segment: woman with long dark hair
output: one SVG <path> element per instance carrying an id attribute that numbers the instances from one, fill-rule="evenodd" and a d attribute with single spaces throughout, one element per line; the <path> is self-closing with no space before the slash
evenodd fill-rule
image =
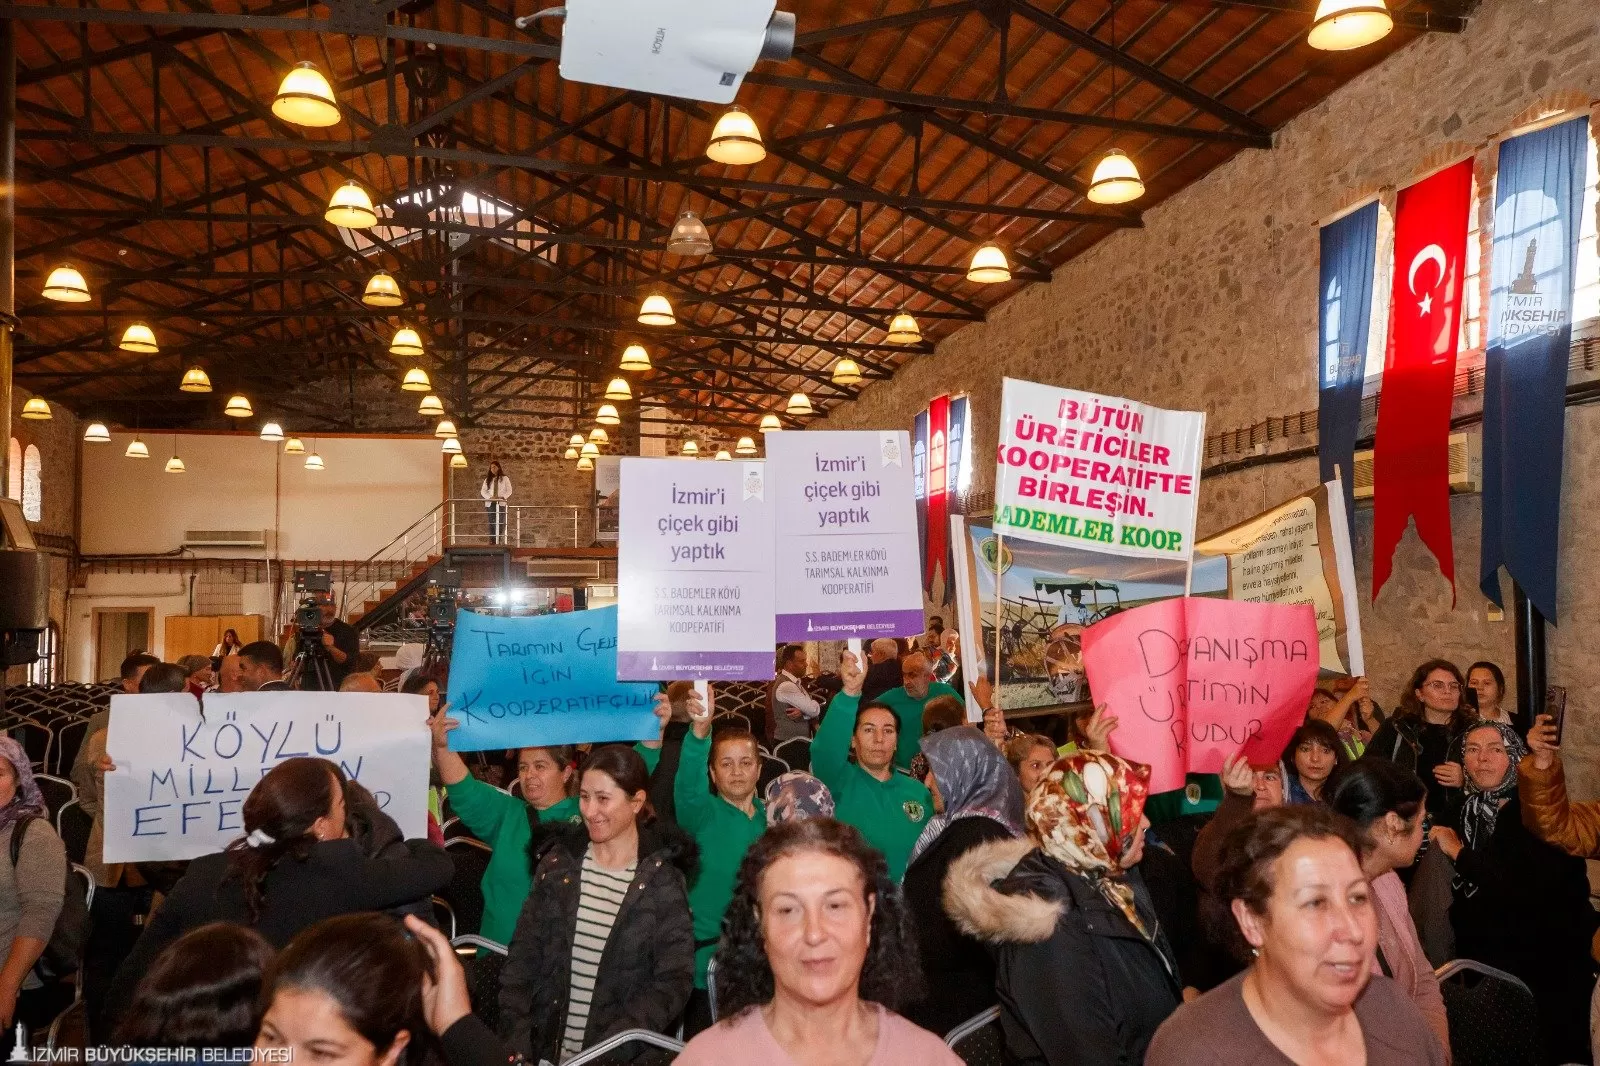
<path id="1" fill-rule="evenodd" d="M 1344 744 L 1334 727 L 1320 719 L 1309 719 L 1296 730 L 1286 745 L 1281 759 L 1284 799 L 1289 805 L 1322 801 L 1324 786 L 1334 772 L 1349 761 Z"/>
<path id="2" fill-rule="evenodd" d="M 272 958 L 272 948 L 257 932 L 236 924 L 219 922 L 200 927 L 184 935 L 163 950 L 139 982 L 131 1004 L 113 1039 L 114 1044 L 142 1047 L 241 1048 L 252 1046 L 262 1018 L 259 1003 L 264 974 Z"/>
<path id="3" fill-rule="evenodd" d="M 1498 664 L 1490 661 L 1478 661 L 1471 664 L 1466 671 L 1466 683 L 1476 696 L 1476 713 L 1478 721 L 1503 723 L 1512 726 L 1519 735 L 1525 736 L 1528 726 L 1516 708 L 1508 708 L 1503 704 L 1507 693 L 1505 676 Z"/>
<path id="4" fill-rule="evenodd" d="M 337 1062 L 342 1066 L 434 1066 L 444 1061 L 438 1040 L 428 1024 L 424 996 L 425 985 L 433 978 L 434 966 L 430 952 L 394 918 L 376 913 L 331 917 L 298 933 L 268 969 L 263 998 L 265 1008 L 255 1046 L 259 1050 L 288 1049 L 295 1063 Z"/>
<path id="5" fill-rule="evenodd" d="M 647 794 L 649 776 L 644 759 L 630 747 L 613 744 L 595 749 L 582 766 L 578 794 L 584 825 L 567 827 L 535 846 L 533 882 L 512 937 L 500 984 L 500 1031 L 513 1052 L 533 1061 L 559 1062 L 619 1031 L 638 1028 L 670 1033 L 685 1008 L 694 984 L 694 937 L 685 883 L 693 873 L 696 846 L 681 830 L 656 822 Z"/>
<path id="6" fill-rule="evenodd" d="M 285 760 L 263 776 L 243 802 L 241 817 L 245 833 L 223 852 L 196 858 L 147 926 L 115 979 L 109 1011 L 129 1000 L 135 984 L 166 946 L 187 932 L 211 922 L 228 921 L 253 928 L 275 947 L 284 945 L 301 930 L 325 918 L 355 912 L 393 908 L 427 898 L 449 883 L 454 866 L 443 849 L 422 840 L 411 840 L 381 857 L 369 857 L 349 834 L 345 797 L 345 778 L 339 766 L 322 758 L 300 757 Z"/>
<path id="7" fill-rule="evenodd" d="M 869 846 L 856 828 L 827 817 L 784 821 L 755 841 L 742 862 L 716 959 L 721 1021 L 692 1040 L 676 1060 L 678 1066 L 721 1066 L 730 1062 L 784 1065 L 836 1058 L 842 1048 L 857 1049 L 858 1059 L 879 1066 L 956 1066 L 960 1061 L 939 1039 L 893 1012 L 921 992 L 912 921 L 879 851 Z"/>
<path id="8" fill-rule="evenodd" d="M 1463 697 L 1467 685 L 1459 669 L 1449 660 L 1431 659 L 1415 669 L 1397 710 L 1375 733 L 1365 755 L 1388 760 L 1417 775 L 1427 789 L 1427 811 L 1433 822 L 1447 823 L 1455 805 L 1462 799 L 1463 767 L 1451 757 L 1452 746 L 1474 719 Z"/>
<path id="9" fill-rule="evenodd" d="M 490 545 L 504 543 L 506 530 L 507 502 L 512 493 L 511 480 L 504 473 L 499 460 L 492 460 L 480 484 L 480 495 L 485 502 Z"/>
<path id="10" fill-rule="evenodd" d="M 220 640 L 211 653 L 211 658 L 217 661 L 220 668 L 220 660 L 228 655 L 237 654 L 244 645 L 233 628 L 229 628 L 224 630 Z"/>

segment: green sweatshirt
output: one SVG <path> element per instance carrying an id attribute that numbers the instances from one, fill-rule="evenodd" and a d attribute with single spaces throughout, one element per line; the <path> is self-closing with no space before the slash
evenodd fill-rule
<path id="1" fill-rule="evenodd" d="M 530 865 L 527 850 L 531 835 L 525 802 L 469 775 L 461 781 L 448 787 L 451 809 L 474 836 L 490 846 L 492 853 L 481 882 L 484 901 L 481 935 L 498 943 L 508 945 L 521 909 L 531 887 Z M 570 799 L 562 802 L 576 806 L 576 799 Z"/>
<path id="2" fill-rule="evenodd" d="M 883 703 L 893 710 L 900 722 L 895 764 L 899 769 L 909 769 L 912 759 L 919 753 L 919 744 L 922 733 L 922 711 L 928 701 L 939 696 L 953 696 L 964 704 L 957 690 L 946 684 L 935 681 L 930 683 L 927 695 L 919 699 L 908 693 L 904 687 L 895 688 L 878 696 L 873 702 Z"/>
<path id="3" fill-rule="evenodd" d="M 558 823 L 581 824 L 582 818 L 577 795 L 572 795 L 565 798 L 548 808 L 538 813 L 540 823 Z"/>
<path id="4" fill-rule="evenodd" d="M 699 848 L 699 870 L 688 894 L 697 946 L 695 988 L 706 989 L 706 970 L 719 938 L 723 916 L 732 899 L 737 872 L 748 848 L 766 828 L 765 808 L 760 799 L 755 800 L 754 815 L 749 815 L 709 790 L 707 779 L 712 743 L 710 738 L 700 739 L 691 732 L 684 737 L 674 787 L 674 801 L 678 825 L 693 836 Z"/>
<path id="5" fill-rule="evenodd" d="M 920 782 L 900 772 L 893 772 L 887 782 L 878 780 L 848 758 L 859 698 L 840 693 L 832 699 L 811 747 L 811 772 L 827 785 L 834 798 L 837 819 L 857 827 L 868 842 L 885 854 L 891 877 L 898 882 L 903 877 L 911 851 L 933 809 L 929 790 Z"/>

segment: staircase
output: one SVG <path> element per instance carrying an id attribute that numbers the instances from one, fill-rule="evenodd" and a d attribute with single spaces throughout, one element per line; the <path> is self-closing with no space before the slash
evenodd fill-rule
<path id="1" fill-rule="evenodd" d="M 429 572 L 442 559 L 447 548 L 446 533 L 449 505 L 454 501 L 444 501 L 418 519 L 409 527 L 353 570 L 344 587 L 340 616 L 361 631 L 372 621 L 379 608 L 396 605 L 417 588 L 425 584 Z"/>

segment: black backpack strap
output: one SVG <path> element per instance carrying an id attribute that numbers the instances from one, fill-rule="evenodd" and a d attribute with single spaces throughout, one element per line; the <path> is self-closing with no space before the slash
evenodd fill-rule
<path id="1" fill-rule="evenodd" d="M 13 867 L 17 865 L 23 840 L 27 826 L 37 819 L 36 815 L 27 814 L 19 818 L 13 826 L 9 849 L 11 863 Z"/>

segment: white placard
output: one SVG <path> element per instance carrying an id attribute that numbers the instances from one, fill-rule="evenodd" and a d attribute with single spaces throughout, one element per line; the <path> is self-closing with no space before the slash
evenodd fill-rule
<path id="1" fill-rule="evenodd" d="M 425 838 L 430 747 L 426 696 L 370 693 L 259 692 L 206 695 L 203 706 L 189 693 L 112 696 L 108 752 L 117 768 L 104 776 L 104 860 L 109 863 L 190 859 L 217 852 L 244 834 L 241 811 L 252 786 L 276 765 L 294 756 L 317 756 L 339 764 L 347 776 L 365 785 L 408 838 Z"/>

